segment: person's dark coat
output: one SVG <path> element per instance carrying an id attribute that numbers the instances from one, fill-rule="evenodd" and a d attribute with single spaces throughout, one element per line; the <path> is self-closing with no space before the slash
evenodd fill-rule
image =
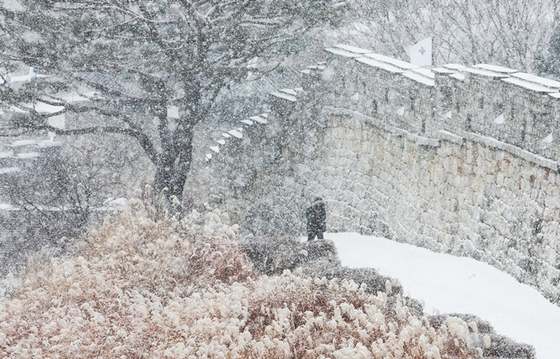
<path id="1" fill-rule="evenodd" d="M 320 198 L 316 198 L 312 206 L 311 206 L 306 209 L 307 227 L 308 240 L 312 240 L 316 237 L 319 239 L 323 239 L 323 234 L 326 230 L 326 212 L 324 202 Z"/>

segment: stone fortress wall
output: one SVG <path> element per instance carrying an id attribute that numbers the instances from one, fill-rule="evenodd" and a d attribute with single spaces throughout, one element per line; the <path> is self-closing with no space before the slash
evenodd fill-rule
<path id="1" fill-rule="evenodd" d="M 560 252 L 559 239 L 560 193 L 558 165 L 560 146 L 560 83 L 498 66 L 480 65 L 469 67 L 454 64 L 428 69 L 416 68 L 408 63 L 350 46 L 338 45 L 328 49 L 329 60 L 302 70 L 302 88 L 281 90 L 271 95 L 271 112 L 242 121 L 240 127 L 224 134 L 212 148 L 207 169 L 210 203 L 225 207 L 234 221 L 254 230 L 257 235 L 305 234 L 304 210 L 316 195 L 322 196 L 328 204 L 328 231 L 354 231 L 382 236 L 439 251 L 481 260 L 509 273 L 522 282 L 535 286 L 553 302 L 560 303 Z"/>

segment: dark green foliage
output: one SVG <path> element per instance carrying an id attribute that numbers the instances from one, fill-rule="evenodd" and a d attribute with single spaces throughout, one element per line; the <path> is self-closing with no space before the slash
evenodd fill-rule
<path id="1" fill-rule="evenodd" d="M 548 44 L 548 48 L 547 55 L 538 54 L 536 61 L 537 63 L 537 69 L 542 75 L 554 78 L 560 81 L 560 25 L 556 25 L 555 29 L 551 38 Z"/>

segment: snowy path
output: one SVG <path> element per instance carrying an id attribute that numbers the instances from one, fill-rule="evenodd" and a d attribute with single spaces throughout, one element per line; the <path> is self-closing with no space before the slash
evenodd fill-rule
<path id="1" fill-rule="evenodd" d="M 472 313 L 492 324 L 497 333 L 508 336 L 516 341 L 533 345 L 536 349 L 538 359 L 560 359 L 560 307 L 550 303 L 534 288 L 519 283 L 512 277 L 487 264 L 470 259 L 432 252 L 426 249 L 381 238 L 350 233 L 329 233 L 324 236 L 334 241 L 343 265 L 354 268 L 363 267 L 375 268 L 381 274 L 398 279 L 403 286 L 405 293 L 423 302 L 426 314 L 445 313 Z"/>

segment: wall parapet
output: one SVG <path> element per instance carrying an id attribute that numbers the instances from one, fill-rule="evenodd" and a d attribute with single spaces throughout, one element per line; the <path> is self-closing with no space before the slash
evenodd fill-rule
<path id="1" fill-rule="evenodd" d="M 323 77 L 333 89 L 334 102 L 344 104 L 337 107 L 350 107 L 364 113 L 369 113 L 399 128 L 428 137 L 438 137 L 438 131 L 444 130 L 464 137 L 463 131 L 493 138 L 549 159 L 557 159 L 560 155 L 560 83 L 516 70 L 493 65 L 481 64 L 470 67 L 453 64 L 430 69 L 416 67 L 411 64 L 362 49 L 344 45 L 337 45 L 326 50 L 329 55 L 331 67 Z"/>

